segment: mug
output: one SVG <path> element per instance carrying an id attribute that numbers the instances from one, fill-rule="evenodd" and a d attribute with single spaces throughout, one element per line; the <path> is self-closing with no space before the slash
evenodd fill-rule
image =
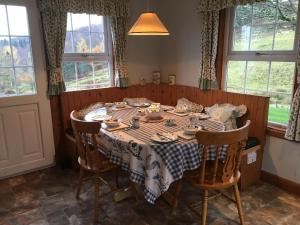
<path id="1" fill-rule="evenodd" d="M 135 116 L 133 117 L 132 118 L 130 122 L 131 126 L 134 128 L 139 128 L 140 126 L 140 117 Z"/>

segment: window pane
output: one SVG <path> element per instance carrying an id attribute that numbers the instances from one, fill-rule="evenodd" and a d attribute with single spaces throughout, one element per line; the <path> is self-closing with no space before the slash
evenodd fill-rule
<path id="1" fill-rule="evenodd" d="M 281 24 L 277 24 L 275 37 L 274 44 L 274 50 L 292 50 L 294 47 L 294 43 L 295 35 L 296 25 Z"/>
<path id="2" fill-rule="evenodd" d="M 91 32 L 98 32 L 103 33 L 104 31 L 103 21 L 103 17 L 101 16 L 94 15 L 90 15 L 90 22 L 91 28 Z"/>
<path id="3" fill-rule="evenodd" d="M 298 0 L 278 0 L 278 19 L 278 23 L 287 22 L 291 25 L 296 25 L 297 21 L 298 2 Z"/>
<path id="4" fill-rule="evenodd" d="M 74 44 L 75 52 L 79 53 L 83 53 L 90 52 L 90 42 L 89 33 L 74 32 L 73 34 Z"/>
<path id="5" fill-rule="evenodd" d="M 4 5 L 0 5 L 0 35 L 8 35 L 7 17 L 6 13 L 6 9 Z"/>
<path id="6" fill-rule="evenodd" d="M 11 52 L 10 43 L 9 37 L 0 37 L 0 67 L 7 67 L 12 66 L 12 56 Z"/>
<path id="7" fill-rule="evenodd" d="M 78 86 L 83 89 L 88 88 L 94 84 L 93 69 L 92 63 L 90 62 L 78 62 L 77 65 Z"/>
<path id="8" fill-rule="evenodd" d="M 72 14 L 72 25 L 73 31 L 88 32 L 90 32 L 89 27 L 89 16 L 86 14 Z"/>
<path id="9" fill-rule="evenodd" d="M 10 31 L 10 35 L 23 35 L 27 36 L 29 35 L 28 24 L 26 7 L 20 6 L 7 6 L 8 15 L 9 27 Z"/>
<path id="10" fill-rule="evenodd" d="M 252 27 L 244 25 L 246 26 L 239 27 L 235 27 L 234 30 L 234 37 L 233 50 L 238 51 L 245 51 L 249 50 L 251 28 Z"/>
<path id="11" fill-rule="evenodd" d="M 279 62 L 257 61 L 228 61 L 228 67 L 226 85 L 226 90 L 230 92 L 246 93 L 249 94 L 265 96 L 270 96 L 269 115 L 269 122 L 284 124 L 287 124 L 289 115 L 289 110 L 291 102 L 295 69 L 295 62 Z M 246 76 L 242 75 L 245 66 L 247 70 Z M 241 84 L 245 81 L 245 76 L 246 78 L 246 85 L 245 89 Z M 238 67 L 242 68 L 239 72 L 237 69 Z"/>
<path id="12" fill-rule="evenodd" d="M 279 92 L 289 94 L 291 94 L 293 89 L 293 83 L 295 71 L 295 63 L 293 62 L 272 62 L 271 65 L 270 77 L 269 86 L 269 90 L 272 92 Z"/>
<path id="13" fill-rule="evenodd" d="M 241 90 L 244 88 L 245 76 L 246 66 L 246 62 L 244 61 L 230 61 L 228 64 L 228 70 L 227 83 L 227 87 L 228 87 Z"/>
<path id="14" fill-rule="evenodd" d="M 71 13 L 68 13 L 67 16 L 67 31 L 72 31 L 72 24 L 71 21 L 72 23 L 71 17 Z"/>
<path id="15" fill-rule="evenodd" d="M 232 38 L 232 49 L 235 51 L 261 51 L 284 50 L 293 50 L 296 30 L 297 21 L 298 1 L 296 0 L 269 0 L 262 3 L 257 3 L 250 5 L 239 6 L 235 8 L 235 15 Z M 248 49 L 249 41 L 250 43 L 250 49 Z"/>
<path id="16" fill-rule="evenodd" d="M 274 23 L 276 14 L 276 10 L 277 0 L 269 0 L 265 3 L 257 3 L 253 5 L 253 18 L 252 25 L 256 26 L 257 25 L 269 25 Z"/>
<path id="17" fill-rule="evenodd" d="M 32 94 L 36 93 L 34 75 L 33 68 L 31 67 L 17 67 L 16 69 L 15 67 L 16 79 L 16 84 L 18 93 L 22 95 L 28 94 Z"/>
<path id="18" fill-rule="evenodd" d="M 31 43 L 30 45 L 30 42 L 29 37 L 11 37 L 11 45 L 13 53 L 14 65 L 17 66 L 32 66 Z"/>
<path id="19" fill-rule="evenodd" d="M 66 34 L 65 47 L 64 52 L 66 53 L 70 53 L 74 52 L 72 42 L 72 32 L 67 32 Z"/>
<path id="20" fill-rule="evenodd" d="M 274 25 L 268 25 L 266 26 L 262 26 L 252 27 L 252 31 L 250 45 L 250 50 L 272 50 L 273 41 Z"/>
<path id="21" fill-rule="evenodd" d="M 286 124 L 288 123 L 290 107 L 291 97 L 291 95 L 280 94 L 276 93 L 270 93 L 270 97 L 269 114 L 268 119 L 270 122 L 282 124 Z"/>
<path id="22" fill-rule="evenodd" d="M 109 69 L 108 62 L 94 62 L 95 81 L 98 87 L 108 87 L 110 86 L 110 82 Z"/>
<path id="23" fill-rule="evenodd" d="M 64 79 L 67 90 L 75 90 L 77 87 L 76 71 L 75 62 L 65 62 L 63 65 L 63 69 Z"/>
<path id="24" fill-rule="evenodd" d="M 91 52 L 94 53 L 104 53 L 105 51 L 104 39 L 104 35 L 97 33 L 91 33 Z"/>
<path id="25" fill-rule="evenodd" d="M 15 84 L 14 73 L 12 68 L 0 68 L 0 97 L 3 97 L 7 95 L 15 95 L 16 93 Z"/>
<path id="26" fill-rule="evenodd" d="M 267 91 L 268 84 L 269 68 L 269 62 L 259 62 L 249 61 L 247 67 L 247 74 L 246 85 L 246 89 L 250 90 L 263 92 Z"/>
<path id="27" fill-rule="evenodd" d="M 235 12 L 235 17 L 234 26 L 237 27 L 247 26 L 251 26 L 252 20 L 252 5 L 246 5 L 242 6 L 237 6 Z"/>
<path id="28" fill-rule="evenodd" d="M 63 66 L 64 78 L 67 90 L 69 91 L 72 90 L 89 89 L 103 87 L 108 87 L 111 85 L 110 81 L 109 64 L 107 61 L 98 61 L 86 62 L 64 62 Z"/>

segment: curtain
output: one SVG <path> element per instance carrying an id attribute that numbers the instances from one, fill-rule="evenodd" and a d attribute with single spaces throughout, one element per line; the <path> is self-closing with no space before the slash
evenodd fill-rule
<path id="1" fill-rule="evenodd" d="M 61 67 L 62 63 L 62 59 L 64 50 L 66 32 L 67 22 L 67 13 L 58 11 L 49 10 L 45 10 L 41 12 L 41 16 L 46 50 L 47 62 L 47 69 L 49 74 L 48 81 L 48 95 L 57 95 L 62 92 L 66 90 L 64 81 Z"/>
<path id="2" fill-rule="evenodd" d="M 203 12 L 202 15 L 203 21 L 203 25 L 201 35 L 201 44 L 202 54 L 200 64 L 200 71 L 199 88 L 203 90 L 209 90 L 218 88 L 216 77 L 216 67 L 215 67 L 217 51 L 218 41 L 219 17 L 219 11 L 209 11 L 207 12 Z"/>
<path id="3" fill-rule="evenodd" d="M 47 64 L 49 72 L 48 85 L 48 95 L 57 95 L 64 91 L 65 91 L 65 86 L 61 67 L 64 50 L 65 38 L 66 34 L 67 16 L 67 12 L 76 13 L 84 13 L 102 15 L 111 17 L 112 36 L 113 42 L 114 62 L 116 74 L 116 77 L 120 77 L 127 81 L 126 56 L 126 49 L 127 43 L 126 39 L 127 19 L 129 16 L 128 0 L 39 0 L 39 8 L 41 12 L 43 31 L 46 48 L 47 60 Z M 127 86 L 127 82 L 123 81 L 119 79 L 122 84 L 117 86 Z"/>
<path id="4" fill-rule="evenodd" d="M 294 141 L 300 142 L 300 43 L 299 41 L 298 52 L 297 71 L 297 82 L 298 86 L 293 98 L 292 104 L 290 110 L 290 115 L 288 124 L 285 135 L 285 138 L 289 140 Z"/>
<path id="5" fill-rule="evenodd" d="M 201 33 L 201 37 L 202 55 L 200 62 L 200 68 L 199 89 L 206 90 L 217 89 L 218 87 L 216 76 L 216 61 L 218 44 L 218 40 L 219 18 L 220 10 L 230 7 L 242 4 L 250 4 L 256 2 L 261 2 L 267 0 L 199 0 L 198 7 L 198 12 L 202 17 L 203 21 L 203 25 Z"/>
<path id="6" fill-rule="evenodd" d="M 115 16 L 111 18 L 113 47 L 114 65 L 115 82 L 115 86 L 120 87 L 127 87 L 128 85 L 128 80 L 126 62 L 126 56 L 127 38 L 126 40 L 127 32 L 127 22 L 128 22 L 126 17 L 117 17 Z"/>

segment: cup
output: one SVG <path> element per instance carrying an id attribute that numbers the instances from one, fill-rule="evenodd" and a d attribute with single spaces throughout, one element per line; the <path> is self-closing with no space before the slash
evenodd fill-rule
<path id="1" fill-rule="evenodd" d="M 136 116 L 132 117 L 132 118 L 130 122 L 131 126 L 134 128 L 139 128 L 140 126 L 140 117 Z"/>
<path id="2" fill-rule="evenodd" d="M 191 116 L 189 119 L 190 123 L 190 125 L 194 125 L 198 123 L 197 122 L 199 121 L 199 118 L 195 116 Z"/>
<path id="3" fill-rule="evenodd" d="M 168 126 L 172 126 L 176 125 L 176 123 L 174 119 L 168 119 L 165 121 L 165 125 Z"/>

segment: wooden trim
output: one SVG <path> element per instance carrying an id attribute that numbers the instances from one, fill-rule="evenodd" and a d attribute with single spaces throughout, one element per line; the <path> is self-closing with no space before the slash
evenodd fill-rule
<path id="1" fill-rule="evenodd" d="M 284 137 L 286 129 L 282 127 L 271 126 L 267 126 L 267 135 L 279 138 L 284 139 Z"/>
<path id="2" fill-rule="evenodd" d="M 264 181 L 274 185 L 290 193 L 300 195 L 300 184 L 286 179 L 270 173 L 262 170 L 261 173 L 261 179 Z"/>

